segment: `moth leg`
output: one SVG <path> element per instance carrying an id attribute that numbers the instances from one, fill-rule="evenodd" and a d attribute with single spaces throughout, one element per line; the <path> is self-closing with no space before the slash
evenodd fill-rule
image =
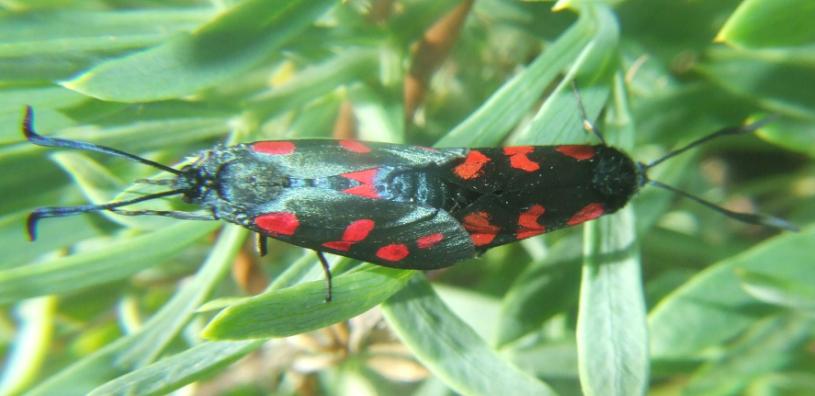
<path id="1" fill-rule="evenodd" d="M 256 233 L 257 238 L 256 245 L 258 255 L 262 257 L 264 256 L 268 253 L 267 242 L 267 237 L 264 235 L 260 233 Z"/>
<path id="2" fill-rule="evenodd" d="M 572 87 L 577 103 L 578 108 L 582 119 L 582 123 L 583 129 L 587 132 L 596 136 L 600 141 L 603 146 L 607 146 L 603 133 L 596 126 L 588 117 L 582 98 L 578 89 L 575 81 L 573 79 L 572 83 Z"/>
<path id="3" fill-rule="evenodd" d="M 332 293 L 333 289 L 332 282 L 332 276 L 329 265 L 326 259 L 321 251 L 315 251 L 321 263 L 325 276 L 327 284 L 327 288 L 325 302 L 327 303 L 332 301 Z"/>

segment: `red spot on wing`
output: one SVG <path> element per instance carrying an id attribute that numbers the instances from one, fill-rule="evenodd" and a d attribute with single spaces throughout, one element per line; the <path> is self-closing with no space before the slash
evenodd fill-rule
<path id="1" fill-rule="evenodd" d="M 271 212 L 259 216 L 254 219 L 256 225 L 271 236 L 289 236 L 294 234 L 300 224 L 299 221 L 294 213 L 284 212 Z"/>
<path id="2" fill-rule="evenodd" d="M 592 203 L 587 205 L 581 209 L 570 218 L 567 222 L 568 225 L 575 225 L 580 224 L 587 221 L 592 220 L 601 216 L 605 213 L 605 209 L 601 203 Z"/>
<path id="3" fill-rule="evenodd" d="M 340 176 L 353 180 L 357 181 L 364 184 L 369 184 L 373 183 L 375 177 L 377 172 L 377 168 L 373 168 L 365 170 L 345 173 Z"/>
<path id="4" fill-rule="evenodd" d="M 373 229 L 375 225 L 375 221 L 368 219 L 361 219 L 353 222 L 346 228 L 343 234 L 343 240 L 355 242 L 359 242 L 365 239 Z"/>
<path id="5" fill-rule="evenodd" d="M 326 242 L 322 244 L 322 246 L 328 248 L 339 251 L 343 251 L 344 252 L 350 250 L 350 247 L 354 244 L 351 242 L 345 241 L 339 240 L 341 241 L 336 241 Z"/>
<path id="6" fill-rule="evenodd" d="M 322 246 L 340 251 L 348 251 L 352 245 L 362 241 L 366 238 L 373 229 L 375 225 L 375 221 L 368 219 L 360 219 L 353 222 L 346 227 L 343 233 L 342 240 L 323 243 Z"/>
<path id="7" fill-rule="evenodd" d="M 475 246 L 482 246 L 491 243 L 497 235 L 500 229 L 499 227 L 490 223 L 489 213 L 481 211 L 467 214 L 463 219 L 462 224 L 464 228 L 468 231 Z"/>
<path id="8" fill-rule="evenodd" d="M 348 194 L 360 196 L 366 198 L 375 199 L 379 198 L 378 193 L 374 186 L 370 185 L 362 185 L 354 187 L 343 190 L 343 192 Z"/>
<path id="9" fill-rule="evenodd" d="M 535 204 L 520 214 L 518 222 L 518 231 L 516 234 L 516 238 L 520 240 L 544 233 L 546 232 L 546 226 L 539 223 L 540 216 L 544 214 L 545 210 L 543 206 Z"/>
<path id="10" fill-rule="evenodd" d="M 479 176 L 483 171 L 484 165 L 491 161 L 491 159 L 479 151 L 475 150 L 470 150 L 463 162 L 455 167 L 453 171 L 459 178 L 466 180 L 472 179 Z"/>
<path id="11" fill-rule="evenodd" d="M 534 149 L 532 146 L 518 146 L 514 147 L 505 147 L 503 151 L 509 158 L 511 167 L 513 168 L 522 170 L 526 172 L 533 172 L 540 169 L 540 165 L 527 157 L 527 154 L 533 153 Z"/>
<path id="12" fill-rule="evenodd" d="M 421 249 L 427 249 L 433 247 L 444 239 L 444 235 L 441 233 L 434 233 L 418 238 L 416 242 L 418 247 Z"/>
<path id="13" fill-rule="evenodd" d="M 287 141 L 260 141 L 252 144 L 252 149 L 257 152 L 266 154 L 275 155 L 284 155 L 293 153 L 295 150 L 295 144 L 291 142 Z"/>
<path id="14" fill-rule="evenodd" d="M 376 253 L 376 257 L 386 261 L 395 262 L 400 261 L 409 256 L 409 250 L 407 246 L 403 244 L 389 244 L 379 248 Z"/>
<path id="15" fill-rule="evenodd" d="M 590 159 L 595 156 L 595 147 L 588 145 L 562 145 L 556 147 L 556 151 L 573 158 L 579 161 Z"/>
<path id="16" fill-rule="evenodd" d="M 378 169 L 375 168 L 365 170 L 345 173 L 340 176 L 362 183 L 360 185 L 343 190 L 344 193 L 360 196 L 367 198 L 376 199 L 380 197 L 373 183 Z"/>
<path id="17" fill-rule="evenodd" d="M 352 140 L 339 140 L 339 145 L 344 149 L 351 152 L 359 153 L 363 154 L 364 153 L 369 153 L 371 150 L 371 148 L 365 144 L 361 142 Z"/>

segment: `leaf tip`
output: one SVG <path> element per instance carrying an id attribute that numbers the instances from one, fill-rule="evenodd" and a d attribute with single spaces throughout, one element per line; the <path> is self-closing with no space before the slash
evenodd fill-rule
<path id="1" fill-rule="evenodd" d="M 552 11 L 557 12 L 559 12 L 569 8 L 573 5 L 571 0 L 558 0 L 556 4 L 552 7 Z"/>
<path id="2" fill-rule="evenodd" d="M 720 30 L 714 38 L 713 41 L 715 43 L 725 43 L 729 40 L 727 38 L 727 34 L 724 30 Z"/>

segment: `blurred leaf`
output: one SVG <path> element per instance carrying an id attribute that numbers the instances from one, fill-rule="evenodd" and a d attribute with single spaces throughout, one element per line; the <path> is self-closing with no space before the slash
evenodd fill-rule
<path id="1" fill-rule="evenodd" d="M 184 249 L 220 225 L 217 221 L 204 224 L 198 222 L 184 222 L 136 237 L 127 237 L 114 239 L 102 249 L 82 252 L 63 258 L 55 258 L 47 262 L 0 271 L 0 303 L 4 304 L 32 297 L 50 294 L 61 294 L 80 290 L 91 286 L 125 278 L 139 271 L 161 263 Z"/>
<path id="2" fill-rule="evenodd" d="M 446 306 L 457 316 L 467 323 L 478 336 L 484 340 L 491 340 L 495 339 L 495 331 L 497 326 L 500 322 L 499 313 L 499 300 L 493 297 L 477 291 L 463 288 L 458 288 L 442 285 L 434 286 L 434 290 Z"/>
<path id="3" fill-rule="evenodd" d="M 196 380 L 204 379 L 213 372 L 226 367 L 230 364 L 262 346 L 262 341 L 239 341 L 231 342 L 207 342 L 192 347 L 182 352 L 163 359 L 157 362 L 118 377 L 114 380 L 96 388 L 88 394 L 93 396 L 130 394 L 137 395 L 157 395 L 166 394 Z"/>
<path id="4" fill-rule="evenodd" d="M 746 395 L 753 396 L 769 395 L 774 396 L 792 396 L 805 395 L 815 388 L 815 375 L 809 372 L 797 372 L 784 371 L 767 374 L 757 377 L 752 383 L 745 393 Z"/>
<path id="5" fill-rule="evenodd" d="M 793 279 L 782 279 L 759 272 L 745 271 L 740 270 L 736 272 L 742 283 L 744 290 L 753 297 L 760 301 L 786 308 L 815 312 L 815 286 L 799 282 Z"/>
<path id="6" fill-rule="evenodd" d="M 502 312 L 497 328 L 496 345 L 502 347 L 541 327 L 544 321 L 574 305 L 577 300 L 577 293 L 580 277 L 580 245 L 573 239 L 568 239 L 552 247 L 547 259 L 539 263 L 535 263 L 520 274 L 504 297 L 501 308 Z M 540 302 L 545 300 L 546 304 Z"/>
<path id="7" fill-rule="evenodd" d="M 250 99 L 247 104 L 257 111 L 267 116 L 271 116 L 304 106 L 314 100 L 336 90 L 349 82 L 362 78 L 373 69 L 378 67 L 377 63 L 377 52 L 365 49 L 349 49 L 337 55 L 322 63 L 309 65 L 284 82 Z M 303 131 L 307 133 L 313 133 L 313 131 Z"/>
<path id="8" fill-rule="evenodd" d="M 765 107 L 783 114 L 815 120 L 815 110 L 811 105 L 815 100 L 815 91 L 800 82 L 808 80 L 815 72 L 815 63 L 807 65 L 794 63 L 776 59 L 768 59 L 753 53 L 729 49 L 718 49 L 709 52 L 707 61 L 697 66 L 697 70 L 717 84 L 734 93 L 744 97 L 753 97 Z"/>
<path id="9" fill-rule="evenodd" d="M 811 144 L 815 139 L 815 125 L 811 119 L 802 120 L 782 119 L 774 122 L 763 127 L 757 134 L 766 140 L 783 148 L 805 154 L 811 157 L 815 157 L 815 145 Z"/>
<path id="10" fill-rule="evenodd" d="M 810 24 L 815 18 L 815 3 L 808 0 L 744 0 L 731 15 L 720 31 L 717 40 L 726 42 L 740 47 L 757 49 L 771 47 L 790 47 L 805 46 L 815 60 L 815 29 L 801 29 Z"/>
<path id="11" fill-rule="evenodd" d="M 14 246 L 6 251 L 0 264 L 0 269 L 7 269 L 26 264 L 32 264 L 48 253 L 84 240 L 99 236 L 99 232 L 95 228 L 89 216 L 73 216 L 51 222 L 47 226 L 39 227 L 37 242 L 29 242 L 26 233 L 26 219 L 30 212 L 26 211 L 13 213 L 9 215 L 0 217 L 0 246 Z"/>
<path id="12" fill-rule="evenodd" d="M 547 385 L 520 371 L 499 356 L 463 322 L 444 305 L 426 281 L 418 277 L 414 277 L 410 284 L 382 305 L 383 313 L 393 329 L 410 348 L 417 358 L 449 386 L 459 393 L 473 395 L 495 395 L 511 389 L 513 393 L 533 395 L 551 395 L 555 394 Z"/>
<path id="13" fill-rule="evenodd" d="M 744 291 L 736 274 L 735 269 L 761 273 L 781 279 L 792 279 L 804 283 L 815 283 L 815 272 L 811 271 L 811 247 L 815 240 L 815 227 L 810 227 L 797 234 L 787 233 L 779 235 L 741 254 L 718 263 L 701 272 L 684 285 L 663 299 L 650 313 L 649 322 L 651 333 L 651 353 L 653 357 L 663 359 L 688 359 L 699 356 L 706 348 L 714 346 L 742 332 L 763 313 L 757 308 L 755 299 Z"/>
<path id="14" fill-rule="evenodd" d="M 156 44 L 177 32 L 194 28 L 212 13 L 210 9 L 157 8 L 153 9 L 113 10 L 59 10 L 20 12 L 8 11 L 0 12 L 0 37 L 5 37 L 0 46 L 0 81 L 49 81 L 66 78 L 105 56 L 113 56 L 121 52 Z"/>
<path id="15" fill-rule="evenodd" d="M 16 335 L 12 349 L 9 354 L 0 379 L 0 394 L 9 395 L 20 393 L 34 381 L 37 372 L 41 365 L 46 361 L 50 347 L 51 334 L 53 330 L 56 310 L 56 299 L 52 297 L 44 297 L 24 301 L 16 307 L 16 313 L 20 322 L 20 326 Z"/>
<path id="16" fill-rule="evenodd" d="M 578 22 L 560 36 L 547 50 L 543 52 L 523 71 L 508 81 L 465 120 L 436 143 L 436 147 L 465 147 L 492 146 L 498 143 L 512 127 L 526 115 L 533 103 L 540 98 L 544 90 L 580 53 L 594 36 L 597 15 L 586 13 L 582 15 Z"/>
<path id="17" fill-rule="evenodd" d="M 110 60 L 100 64 L 71 80 L 63 83 L 66 87 L 99 99 L 126 102 L 153 101 L 188 95 L 239 76 L 244 72 L 255 66 L 294 36 L 309 26 L 332 5 L 334 1 L 322 0 L 280 0 L 273 2 L 266 0 L 251 0 L 240 3 L 206 24 L 192 34 L 179 36 L 156 47 L 118 59 Z"/>
<path id="18" fill-rule="evenodd" d="M 91 355 L 84 357 L 45 381 L 29 392 L 30 395 L 83 395 L 114 378 L 124 375 L 155 360 L 164 350 L 170 341 L 176 337 L 204 300 L 212 291 L 226 273 L 248 232 L 236 226 L 226 227 L 214 246 L 211 253 L 194 278 L 179 289 L 171 299 L 164 304 L 138 332 L 119 339 Z M 187 360 L 191 367 L 184 375 L 189 375 L 196 370 L 207 371 L 210 364 L 215 365 L 222 364 L 220 359 L 202 365 L 200 361 L 192 362 Z M 236 354 L 242 354 L 243 350 L 231 350 Z M 219 355 L 224 360 L 229 359 L 226 355 Z"/>
<path id="19" fill-rule="evenodd" d="M 691 379 L 686 389 L 689 394 L 716 395 L 741 394 L 746 386 L 756 377 L 777 371 L 791 364 L 797 352 L 805 347 L 806 340 L 810 337 L 813 321 L 802 317 L 790 315 L 776 316 L 759 322 L 722 357 L 701 367 Z"/>

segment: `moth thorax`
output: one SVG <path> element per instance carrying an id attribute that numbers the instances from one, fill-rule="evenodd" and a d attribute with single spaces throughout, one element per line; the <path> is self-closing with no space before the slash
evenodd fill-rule
<path id="1" fill-rule="evenodd" d="M 217 173 L 216 186 L 219 198 L 234 203 L 238 203 L 242 206 L 254 206 L 269 202 L 279 196 L 285 186 L 287 178 L 269 166 L 262 167 L 252 161 L 233 161 L 221 165 Z"/>
<path id="2" fill-rule="evenodd" d="M 638 170 L 635 164 L 629 156 L 611 147 L 602 147 L 598 149 L 599 153 L 594 171 L 592 183 L 594 189 L 605 197 L 605 204 L 607 212 L 613 212 L 624 206 L 637 191 L 639 186 L 638 181 Z"/>

